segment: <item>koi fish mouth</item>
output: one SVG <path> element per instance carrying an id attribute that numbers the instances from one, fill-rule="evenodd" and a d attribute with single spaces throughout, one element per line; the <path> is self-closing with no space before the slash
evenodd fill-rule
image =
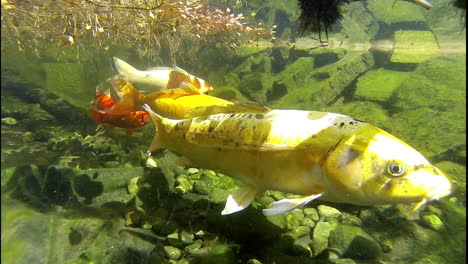
<path id="1" fill-rule="evenodd" d="M 428 202 L 435 201 L 445 197 L 451 194 L 452 193 L 451 189 L 445 190 L 447 189 L 443 189 L 441 190 L 433 190 L 426 195 L 421 201 L 417 203 L 413 210 L 414 211 L 418 210 L 420 208 Z"/>

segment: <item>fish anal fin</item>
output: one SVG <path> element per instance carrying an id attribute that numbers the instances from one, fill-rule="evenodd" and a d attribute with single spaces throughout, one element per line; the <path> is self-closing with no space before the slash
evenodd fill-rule
<path id="1" fill-rule="evenodd" d="M 313 200 L 317 199 L 323 195 L 323 193 L 319 193 L 317 194 L 313 194 L 308 196 L 292 199 L 285 199 L 278 201 L 274 202 L 271 207 L 267 209 L 263 209 L 263 214 L 266 216 L 270 216 L 279 215 L 290 211 L 296 208 L 306 204 Z"/>
<path id="2" fill-rule="evenodd" d="M 161 145 L 159 141 L 159 135 L 157 131 L 156 134 L 153 139 L 148 150 L 149 153 L 151 153 L 161 148 Z"/>
<path id="3" fill-rule="evenodd" d="M 227 199 L 225 207 L 221 214 L 226 215 L 234 213 L 242 210 L 248 207 L 257 195 L 261 194 L 264 191 L 259 189 L 253 185 L 246 185 L 239 188 L 229 195 Z"/>

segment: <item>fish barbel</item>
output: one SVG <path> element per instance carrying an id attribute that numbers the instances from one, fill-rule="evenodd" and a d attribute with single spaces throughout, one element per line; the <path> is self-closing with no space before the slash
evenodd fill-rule
<path id="1" fill-rule="evenodd" d="M 140 88 L 140 92 L 150 93 L 168 89 L 179 88 L 184 81 L 191 84 L 203 93 L 212 90 L 214 88 L 202 79 L 195 76 L 178 67 L 157 67 L 146 70 L 147 71 L 138 70 L 126 62 L 118 58 L 114 57 L 114 64 L 119 74 L 116 76 L 134 84 L 141 84 L 146 85 L 146 89 Z"/>
<path id="2" fill-rule="evenodd" d="M 230 194 L 222 214 L 229 214 L 242 210 L 248 206 L 256 196 L 267 190 L 275 190 L 302 195 L 301 198 L 280 200 L 272 204 L 272 208 L 264 209 L 263 213 L 268 216 L 284 213 L 318 198 L 333 202 L 361 205 L 372 205 L 419 202 L 416 208 L 427 202 L 450 195 L 452 187 L 450 179 L 440 170 L 429 163 L 421 154 L 405 143 L 386 132 L 372 125 L 344 115 L 324 112 L 293 110 L 273 110 L 266 108 L 262 113 L 257 109 L 249 113 L 249 106 L 241 102 L 227 106 L 212 106 L 224 109 L 218 114 L 178 120 L 164 118 L 153 112 L 146 104 L 144 108 L 150 113 L 157 131 L 149 150 L 150 152 L 160 148 L 166 148 L 183 155 L 185 159 L 202 168 L 214 170 L 242 181 L 245 185 Z M 244 107 L 243 113 L 235 111 L 240 106 Z"/>

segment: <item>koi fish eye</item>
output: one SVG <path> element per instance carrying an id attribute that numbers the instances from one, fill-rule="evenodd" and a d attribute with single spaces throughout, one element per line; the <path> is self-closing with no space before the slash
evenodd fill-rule
<path id="1" fill-rule="evenodd" d="M 390 162 L 387 168 L 387 172 L 392 176 L 398 177 L 403 175 L 405 174 L 405 170 L 403 166 L 400 164 L 396 162 Z"/>

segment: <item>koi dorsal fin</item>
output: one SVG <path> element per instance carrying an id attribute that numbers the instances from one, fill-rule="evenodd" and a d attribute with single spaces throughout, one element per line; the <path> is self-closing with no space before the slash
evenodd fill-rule
<path id="1" fill-rule="evenodd" d="M 232 104 L 224 105 L 217 105 L 198 107 L 188 110 L 184 118 L 190 118 L 210 115 L 224 113 L 266 113 L 272 110 L 268 107 L 263 105 L 252 101 L 240 101 Z"/>

